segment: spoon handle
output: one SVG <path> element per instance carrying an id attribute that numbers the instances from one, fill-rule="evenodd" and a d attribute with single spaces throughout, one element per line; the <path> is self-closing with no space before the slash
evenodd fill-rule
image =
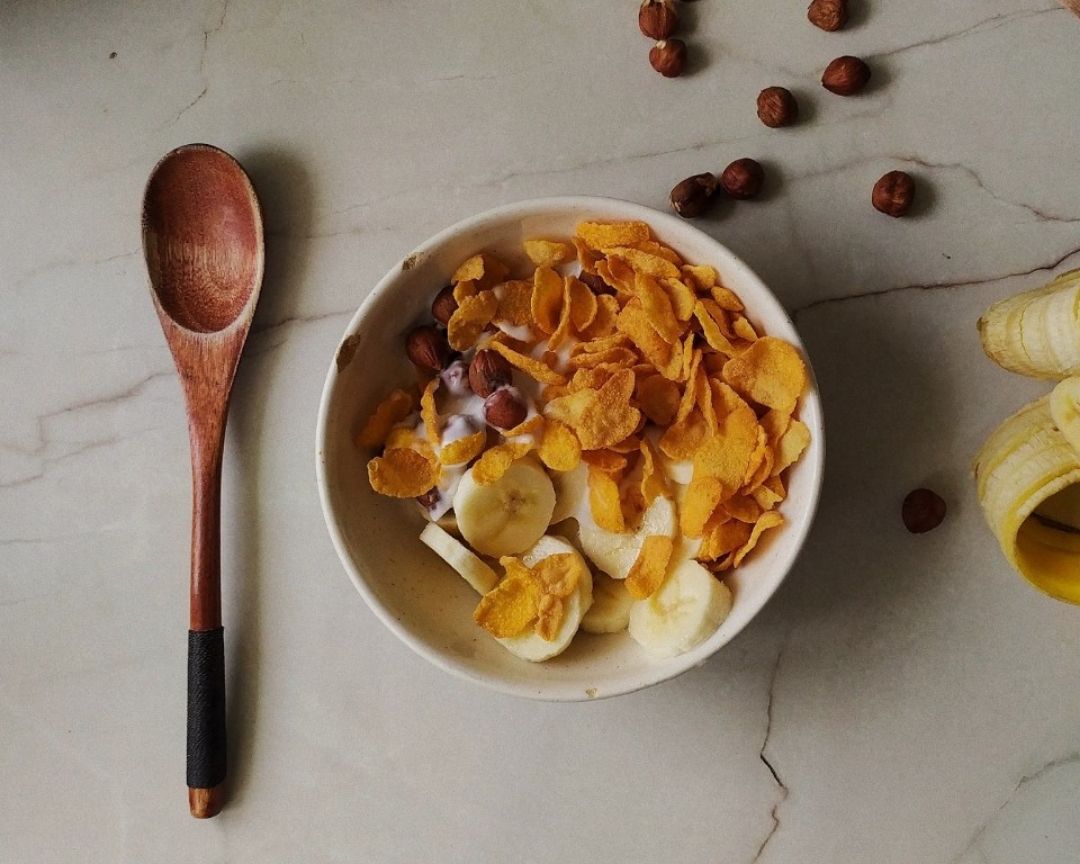
<path id="1" fill-rule="evenodd" d="M 193 483 L 193 494 L 189 632 L 188 636 L 187 779 L 190 813 L 197 818 L 211 817 L 220 811 L 223 801 L 222 785 L 227 769 L 224 640 L 221 622 L 220 567 L 220 494 L 224 425 L 223 414 L 219 421 L 206 424 L 192 423 L 189 428 Z"/>

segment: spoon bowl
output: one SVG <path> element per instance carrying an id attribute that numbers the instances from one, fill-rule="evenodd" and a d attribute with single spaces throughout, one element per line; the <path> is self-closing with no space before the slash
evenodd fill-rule
<path id="1" fill-rule="evenodd" d="M 205 333 L 219 332 L 240 319 L 257 294 L 263 271 L 263 235 L 258 203 L 249 179 L 237 162 L 225 152 L 207 145 L 191 145 L 177 149 L 160 161 L 147 183 L 143 214 L 144 247 L 152 288 L 160 308 L 173 322 L 190 331 Z"/>
<path id="2" fill-rule="evenodd" d="M 215 815 L 222 807 L 226 764 L 224 638 L 221 623 L 220 561 L 220 485 L 226 420 L 233 381 L 258 298 L 264 267 L 263 232 L 260 208 L 251 182 L 237 161 L 223 151 L 205 144 L 192 144 L 168 153 L 153 170 L 145 191 L 142 216 L 143 246 L 154 304 L 181 381 L 186 401 L 193 481 L 191 559 L 189 598 L 187 776 L 190 812 L 199 819 Z"/>

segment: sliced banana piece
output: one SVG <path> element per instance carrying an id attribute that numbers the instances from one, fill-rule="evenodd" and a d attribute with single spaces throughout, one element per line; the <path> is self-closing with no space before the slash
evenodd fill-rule
<path id="1" fill-rule="evenodd" d="M 523 659 L 533 662 L 542 662 L 560 654 L 569 646 L 581 623 L 583 617 L 593 603 L 593 588 L 592 579 L 584 560 L 570 544 L 558 537 L 544 536 L 522 557 L 522 562 L 531 567 L 544 558 L 557 554 L 570 553 L 578 557 L 582 568 L 582 578 L 574 592 L 564 600 L 564 617 L 554 640 L 548 641 L 536 634 L 532 629 L 518 636 L 498 639 L 510 652 Z"/>
<path id="2" fill-rule="evenodd" d="M 551 524 L 557 524 L 567 519 L 577 515 L 587 495 L 587 465 L 583 462 L 570 472 L 553 472 L 552 478 L 556 494 L 556 503 L 551 519 Z"/>
<path id="3" fill-rule="evenodd" d="M 625 579 L 638 556 L 646 537 L 651 535 L 676 536 L 677 518 L 674 502 L 665 497 L 658 497 L 643 515 L 639 529 L 633 533 L 617 533 L 606 530 L 596 525 L 586 507 L 582 509 L 579 521 L 580 536 L 582 549 L 595 566 L 615 579 Z"/>
<path id="4" fill-rule="evenodd" d="M 669 574 L 666 581 L 650 598 L 634 602 L 629 613 L 629 632 L 631 637 L 655 657 L 672 657 L 687 652 L 711 636 L 729 614 L 732 604 L 732 596 L 728 587 L 696 561 L 685 560 L 678 563 Z"/>
<path id="5" fill-rule="evenodd" d="M 550 522 L 556 499 L 552 482 L 543 467 L 531 457 L 516 461 L 494 484 L 484 486 L 476 482 L 471 469 L 462 478 L 454 498 L 454 509 L 460 534 L 478 552 L 494 557 L 520 554 L 534 545 L 544 534 Z"/>
<path id="6" fill-rule="evenodd" d="M 1047 396 L 1029 404 L 1004 421 L 991 435 L 978 454 L 974 465 L 978 496 L 988 522 L 1009 562 L 1036 587 L 1054 597 L 1080 604 L 1080 536 L 1069 529 L 1071 524 L 1080 524 L 1080 515 L 1062 512 L 1076 497 L 1071 490 L 1080 483 L 1080 458 L 1054 420 L 1051 410 L 1051 397 Z"/>
<path id="7" fill-rule="evenodd" d="M 627 629 L 629 623 L 630 609 L 634 602 L 623 581 L 613 579 L 602 572 L 594 576 L 593 589 L 593 603 L 581 620 L 581 629 L 588 633 L 605 634 L 620 632 Z"/>
<path id="8" fill-rule="evenodd" d="M 480 558 L 436 523 L 430 521 L 420 534 L 420 539 L 465 579 L 472 588 L 482 595 L 492 590 L 499 581 L 498 575 Z"/>
<path id="9" fill-rule="evenodd" d="M 1070 377 L 1057 384 L 1051 393 L 1049 399 L 1050 412 L 1054 423 L 1075 451 L 1080 455 L 1080 377 Z"/>
<path id="10" fill-rule="evenodd" d="M 1036 378 L 1055 379 L 1080 374 L 1080 270 L 1074 270 L 1059 277 L 1046 286 L 1001 300 L 991 306 L 977 323 L 984 352 L 1003 368 Z"/>

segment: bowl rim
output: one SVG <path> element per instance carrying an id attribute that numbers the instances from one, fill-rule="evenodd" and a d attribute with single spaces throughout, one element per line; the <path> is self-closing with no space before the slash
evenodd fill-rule
<path id="1" fill-rule="evenodd" d="M 680 218 L 637 203 L 606 196 L 565 195 L 530 198 L 497 206 L 460 220 L 431 236 L 394 264 L 376 283 L 358 307 L 335 346 L 320 398 L 315 436 L 316 478 L 322 512 L 333 546 L 350 580 L 375 616 L 415 653 L 455 677 L 501 693 L 538 701 L 559 702 L 595 701 L 635 692 L 678 677 L 698 666 L 742 632 L 773 597 L 799 559 L 818 512 L 823 482 L 826 445 L 823 407 L 812 361 L 789 313 L 768 286 L 738 255 L 700 228 Z M 806 518 L 796 529 L 791 557 L 770 590 L 756 601 L 742 625 L 721 642 L 711 646 L 711 638 L 674 659 L 674 665 L 659 665 L 631 682 L 591 695 L 577 685 L 554 681 L 538 690 L 535 682 L 511 680 L 501 676 L 481 673 L 441 652 L 407 630 L 381 603 L 350 554 L 330 499 L 326 465 L 326 435 L 331 397 L 338 374 L 337 353 L 345 339 L 357 332 L 362 322 L 401 275 L 404 262 L 421 259 L 457 235 L 478 231 L 489 223 L 558 211 L 584 211 L 591 210 L 618 210 L 620 219 L 640 219 L 663 234 L 665 227 L 675 232 L 695 232 L 712 247 L 717 258 L 725 260 L 728 270 L 740 270 L 742 277 L 753 281 L 784 315 L 791 332 L 783 337 L 800 348 L 808 370 L 809 386 L 803 398 L 815 404 L 811 469 L 812 473 L 805 503 Z"/>

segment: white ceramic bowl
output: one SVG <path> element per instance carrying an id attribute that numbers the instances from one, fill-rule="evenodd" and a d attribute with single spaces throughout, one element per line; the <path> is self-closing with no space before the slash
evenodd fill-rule
<path id="1" fill-rule="evenodd" d="M 712 264 L 747 306 L 749 318 L 769 333 L 801 346 L 799 336 L 780 304 L 755 274 L 726 248 L 682 219 L 620 200 L 586 197 L 557 197 L 510 204 L 462 221 L 425 242 L 382 278 L 355 314 L 332 361 L 320 405 L 317 432 L 317 477 L 324 514 L 333 543 L 351 580 L 379 619 L 416 652 L 449 672 L 511 695 L 566 702 L 619 695 L 669 679 L 704 661 L 745 627 L 773 594 L 793 564 L 809 530 L 818 500 L 823 471 L 824 446 L 821 407 L 815 383 L 801 401 L 799 415 L 812 431 L 812 442 L 803 458 L 790 472 L 788 498 L 781 507 L 788 524 L 766 535 L 756 553 L 729 578 L 735 599 L 730 615 L 714 635 L 689 653 L 670 659 L 652 659 L 625 633 L 602 636 L 579 633 L 566 653 L 541 665 L 515 658 L 471 620 L 478 595 L 417 538 L 424 521 L 415 505 L 378 496 L 368 486 L 364 455 L 352 444 L 360 424 L 390 388 L 416 380 L 403 351 L 404 335 L 416 324 L 430 320 L 430 302 L 462 260 L 483 249 L 525 267 L 520 241 L 532 237 L 569 237 L 580 220 L 644 220 L 689 262 Z"/>

